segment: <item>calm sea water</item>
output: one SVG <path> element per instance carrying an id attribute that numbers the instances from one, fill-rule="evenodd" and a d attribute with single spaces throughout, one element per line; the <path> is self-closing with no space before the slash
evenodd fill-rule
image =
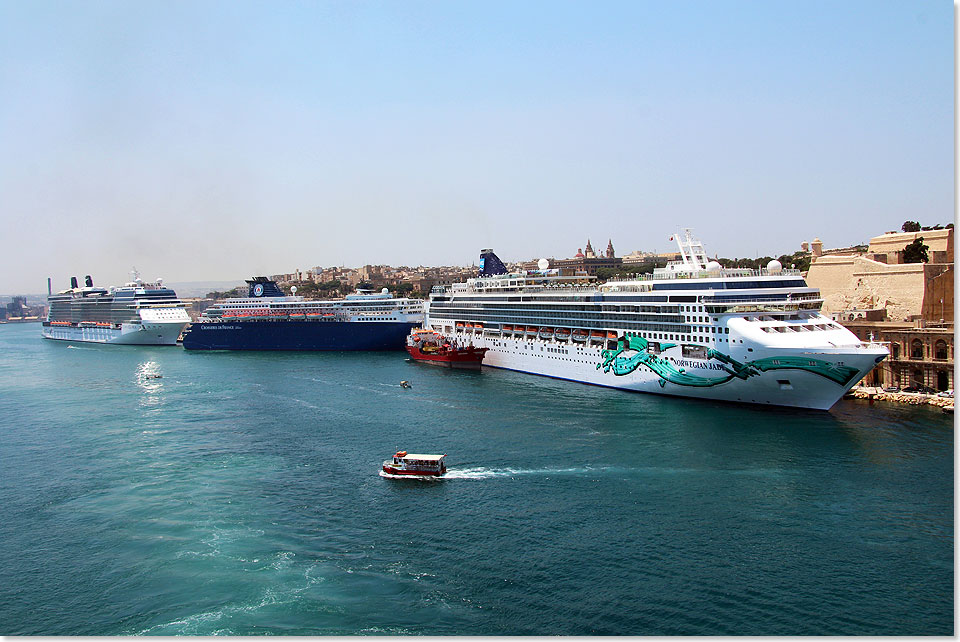
<path id="1" fill-rule="evenodd" d="M 953 634 L 953 430 L 951 418 L 931 409 L 842 401 L 829 413 L 783 411 L 631 394 L 504 371 L 451 372 L 406 361 L 404 353 L 185 353 L 181 348 L 113 347 L 43 341 L 36 324 L 0 326 L 0 633 L 11 635 L 208 634 L 886 634 Z M 396 449 L 448 453 L 449 478 L 441 481 L 388 480 L 378 476 L 379 463 Z"/>

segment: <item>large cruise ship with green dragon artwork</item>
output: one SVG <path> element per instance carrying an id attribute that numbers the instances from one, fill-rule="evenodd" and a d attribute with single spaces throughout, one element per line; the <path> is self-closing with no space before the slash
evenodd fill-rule
<path id="1" fill-rule="evenodd" d="M 686 229 L 674 236 L 681 258 L 645 276 L 597 284 L 594 277 L 561 274 L 542 259 L 539 270 L 510 274 L 492 250 L 481 251 L 479 275 L 462 283 L 433 288 L 425 326 L 456 338 L 459 343 L 487 349 L 484 365 L 634 391 L 736 402 L 819 409 L 828 409 L 889 354 L 883 344 L 861 342 L 854 334 L 821 313 L 822 300 L 818 289 L 807 286 L 800 272 L 771 261 L 763 270 L 725 268 L 707 258 L 703 245 Z"/>

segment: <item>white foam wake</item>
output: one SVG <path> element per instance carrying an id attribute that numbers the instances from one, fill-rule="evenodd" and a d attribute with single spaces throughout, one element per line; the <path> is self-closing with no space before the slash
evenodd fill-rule
<path id="1" fill-rule="evenodd" d="M 605 470 L 604 468 L 590 468 L 586 467 L 568 468 L 515 469 L 510 468 L 492 469 L 481 467 L 462 469 L 449 469 L 444 478 L 457 479 L 484 479 L 489 478 L 523 476 L 576 475 L 593 473 Z"/>

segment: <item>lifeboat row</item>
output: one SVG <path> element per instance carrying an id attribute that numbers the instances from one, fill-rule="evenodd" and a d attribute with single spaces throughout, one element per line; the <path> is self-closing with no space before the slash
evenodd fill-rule
<path id="1" fill-rule="evenodd" d="M 231 310 L 222 312 L 222 318 L 270 317 L 271 318 L 314 319 L 334 317 L 334 313 L 314 313 L 292 312 L 276 310 L 260 309 L 253 309 L 245 311 L 237 311 Z"/>

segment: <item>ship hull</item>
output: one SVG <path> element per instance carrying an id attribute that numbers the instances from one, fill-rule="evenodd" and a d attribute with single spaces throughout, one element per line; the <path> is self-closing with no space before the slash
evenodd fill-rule
<path id="1" fill-rule="evenodd" d="M 402 350 L 412 328 L 419 327 L 420 322 L 351 322 L 329 321 L 264 320 L 260 321 L 211 322 L 191 324 L 184 336 L 183 347 L 188 350 L 264 350 L 287 351 L 365 351 Z"/>
<path id="2" fill-rule="evenodd" d="M 764 363 L 763 367 L 750 367 L 743 379 L 731 375 L 728 365 L 713 359 L 696 360 L 682 357 L 679 347 L 662 353 L 662 361 L 680 369 L 682 383 L 674 383 L 643 364 L 642 360 L 634 360 L 638 367 L 618 367 L 606 346 L 482 337 L 469 337 L 475 346 L 488 348 L 483 362 L 484 366 L 504 369 L 636 392 L 721 401 L 825 410 L 832 406 L 886 355 L 886 351 L 862 349 L 853 354 L 849 351 L 770 349 L 737 356 L 743 364 Z M 788 364 L 792 358 L 819 364 L 817 371 L 777 366 L 762 370 L 775 360 Z M 847 372 L 839 382 L 826 376 L 835 366 Z M 621 364 L 626 363 L 637 353 L 626 353 Z"/>
<path id="3" fill-rule="evenodd" d="M 120 328 L 112 327 L 87 327 L 52 325 L 48 322 L 44 322 L 42 328 L 42 336 L 47 339 L 74 342 L 96 343 L 122 345 L 176 345 L 180 333 L 187 324 L 182 322 L 172 323 L 144 323 L 140 324 L 126 323 L 122 324 Z"/>
<path id="4" fill-rule="evenodd" d="M 382 468 L 383 472 L 389 475 L 404 476 L 427 477 L 440 477 L 447 471 L 423 471 L 395 468 L 391 466 L 383 465 Z"/>

